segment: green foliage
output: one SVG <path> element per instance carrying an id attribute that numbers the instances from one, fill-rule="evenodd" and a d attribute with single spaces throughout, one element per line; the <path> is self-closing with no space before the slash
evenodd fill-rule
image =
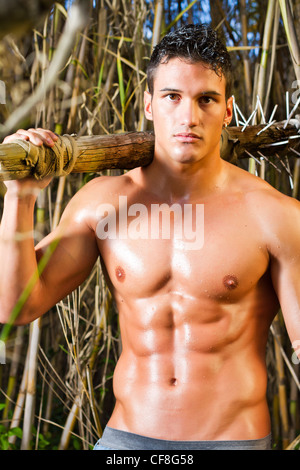
<path id="1" fill-rule="evenodd" d="M 22 437 L 22 429 L 18 427 L 12 428 L 8 430 L 6 428 L 3 424 L 0 424 L 0 450 L 15 450 L 16 446 L 15 445 L 10 443 L 9 440 L 10 437 L 15 436 L 21 439 Z M 0 406 L 0 410 L 2 408 L 1 404 Z"/>

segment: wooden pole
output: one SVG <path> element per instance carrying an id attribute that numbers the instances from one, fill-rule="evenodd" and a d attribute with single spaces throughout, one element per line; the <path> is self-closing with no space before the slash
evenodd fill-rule
<path id="1" fill-rule="evenodd" d="M 149 132 L 132 132 L 130 133 L 95 136 L 73 137 L 76 142 L 78 151 L 78 157 L 73 168 L 72 173 L 100 172 L 107 169 L 131 169 L 136 167 L 148 165 L 153 160 L 154 146 L 154 134 Z M 262 125 L 248 126 L 244 128 L 240 127 L 229 127 L 222 132 L 220 145 L 222 158 L 233 163 L 242 158 L 256 157 L 260 159 L 262 155 L 272 157 L 275 153 L 285 156 L 291 148 L 295 150 L 293 156 L 299 156 L 300 137 L 297 126 L 299 122 L 292 119 L 286 127 L 283 121 L 270 126 Z M 0 181 L 15 179 L 20 179 L 30 176 L 34 171 L 34 167 L 25 164 L 28 153 L 21 145 L 12 143 L 7 144 L 0 144 Z M 54 155 L 51 148 L 45 147 L 46 159 L 53 159 Z M 65 164 L 67 164 L 68 156 L 67 151 L 64 155 Z"/>

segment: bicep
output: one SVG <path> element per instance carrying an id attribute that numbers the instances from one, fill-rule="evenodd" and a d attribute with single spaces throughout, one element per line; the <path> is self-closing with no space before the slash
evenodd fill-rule
<path id="1" fill-rule="evenodd" d="M 81 284 L 87 277 L 92 269 L 99 254 L 95 234 L 84 221 L 80 223 L 71 217 L 66 217 L 55 230 L 43 239 L 36 247 L 36 255 L 40 270 L 40 287 L 41 291 L 39 296 L 43 305 L 43 310 L 46 310 L 65 297 Z"/>
<path id="2" fill-rule="evenodd" d="M 272 240 L 270 245 L 271 257 L 271 272 L 273 285 L 279 301 L 288 333 L 292 343 L 297 340 L 300 340 L 300 205 L 298 201 L 289 201 L 289 204 L 284 205 L 283 210 L 279 207 L 278 216 L 280 221 L 274 228 Z"/>
<path id="3" fill-rule="evenodd" d="M 283 315 L 288 334 L 292 343 L 297 340 L 300 340 L 300 275 L 299 277 L 300 269 L 300 262 L 274 259 L 271 263 L 271 270 L 273 285 L 278 298 Z"/>

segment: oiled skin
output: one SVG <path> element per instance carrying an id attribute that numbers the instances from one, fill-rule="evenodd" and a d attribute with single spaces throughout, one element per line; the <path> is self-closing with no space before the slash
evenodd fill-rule
<path id="1" fill-rule="evenodd" d="M 265 352 L 269 327 L 280 303 L 291 342 L 300 340 L 300 289 L 299 280 L 300 258 L 300 213 L 299 202 L 281 194 L 259 178 L 221 160 L 219 148 L 220 136 L 224 123 L 229 123 L 232 115 L 232 99 L 225 100 L 225 80 L 200 63 L 193 64 L 174 59 L 158 67 L 154 83 L 154 95 L 145 94 L 145 112 L 148 119 L 153 120 L 155 131 L 155 153 L 153 161 L 148 167 L 135 169 L 121 176 L 97 178 L 85 185 L 72 199 L 65 210 L 58 227 L 35 247 L 31 234 L 36 196 L 31 193 L 32 188 L 46 186 L 47 182 L 8 182 L 0 233 L 0 322 L 7 322 L 12 309 L 37 266 L 37 262 L 52 242 L 59 239 L 59 243 L 17 319 L 18 324 L 27 323 L 42 315 L 84 281 L 100 254 L 105 275 L 118 307 L 122 339 L 122 352 L 114 374 L 115 408 L 108 424 L 114 428 L 157 438 L 172 440 L 233 440 L 262 438 L 270 433 L 270 421 L 266 398 L 266 381 Z M 204 242 L 197 250 L 188 249 L 174 236 L 176 223 L 168 238 L 99 237 L 99 225 L 104 217 L 100 209 L 107 203 L 112 214 L 122 212 L 120 197 L 126 198 L 128 208 L 140 203 L 146 210 L 145 222 L 152 212 L 152 204 L 203 205 L 204 214 Z M 40 129 L 27 131 L 22 130 L 7 138 L 7 143 L 15 137 L 27 139 L 38 145 L 43 142 L 51 146 L 56 137 L 51 133 Z M 131 215 L 127 221 L 127 228 L 135 219 Z"/>
<path id="2" fill-rule="evenodd" d="M 118 306 L 122 339 L 122 353 L 116 368 L 114 378 L 114 392 L 117 400 L 114 412 L 108 424 L 112 427 L 153 437 L 180 440 L 254 439 L 266 436 L 270 431 L 269 415 L 265 397 L 266 391 L 265 349 L 270 324 L 278 308 L 278 301 L 270 279 L 269 256 L 264 241 L 263 222 L 256 216 L 249 217 L 249 207 L 256 196 L 244 195 L 242 184 L 235 192 L 222 193 L 203 200 L 205 219 L 205 239 L 203 248 L 197 251 L 184 251 L 176 247 L 176 241 L 160 240 L 103 240 L 98 242 L 107 277 Z M 135 203 L 135 192 L 151 212 L 149 201 L 163 203 L 147 195 L 141 199 L 140 185 L 135 184 L 143 170 L 135 170 L 127 175 L 121 194 L 127 194 L 130 201 Z M 244 184 L 254 183 L 246 174 Z M 243 181 L 244 172 L 240 172 L 239 181 Z M 229 173 L 237 170 L 228 165 Z"/>

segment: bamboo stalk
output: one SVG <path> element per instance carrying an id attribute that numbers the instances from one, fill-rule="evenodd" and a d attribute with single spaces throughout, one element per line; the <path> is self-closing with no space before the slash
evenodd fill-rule
<path id="1" fill-rule="evenodd" d="M 242 54 L 244 66 L 244 77 L 246 97 L 246 106 L 249 112 L 250 111 L 251 101 L 252 89 L 251 76 L 250 67 L 250 63 L 247 50 L 243 50 Z M 241 0 L 240 2 L 241 22 L 242 30 L 243 46 L 248 47 L 248 41 L 247 37 L 248 29 L 246 9 L 246 0 Z"/>
<path id="2" fill-rule="evenodd" d="M 156 0 L 155 6 L 154 17 L 153 29 L 152 40 L 152 49 L 155 47 L 160 40 L 161 32 L 161 28 L 164 10 L 164 4 L 163 0 Z"/>
<path id="3" fill-rule="evenodd" d="M 274 346 L 276 361 L 276 365 L 278 377 L 278 382 L 279 404 L 281 421 L 282 429 L 282 443 L 283 449 L 287 448 L 289 444 L 289 428 L 288 407 L 287 402 L 286 379 L 283 359 L 281 353 L 280 346 L 282 342 L 282 337 L 279 317 L 278 313 L 273 321 L 273 333 L 275 337 Z"/>
<path id="4" fill-rule="evenodd" d="M 273 74 L 274 74 L 276 55 L 276 48 L 278 37 L 279 25 L 280 15 L 280 11 L 278 3 L 276 1 L 274 16 L 273 32 L 272 39 L 272 47 L 270 64 L 268 76 L 268 83 L 266 88 L 265 97 L 263 105 L 264 113 L 266 115 L 269 103 L 271 89 L 274 78 Z"/>
<path id="5" fill-rule="evenodd" d="M 80 91 L 80 86 L 81 72 L 82 74 L 81 68 L 81 64 L 83 64 L 84 59 L 86 52 L 87 42 L 88 26 L 86 26 L 83 35 L 81 39 L 81 43 L 79 53 L 78 61 L 76 69 L 74 82 L 73 87 L 73 91 L 71 101 L 71 107 L 69 115 L 68 123 L 67 127 L 72 130 L 75 129 L 75 121 L 77 109 L 78 98 Z"/>
<path id="6" fill-rule="evenodd" d="M 294 441 L 284 450 L 294 450 L 296 447 L 297 446 L 300 444 L 300 435 L 298 436 L 296 436 L 298 437 L 294 439 Z"/>
<path id="7" fill-rule="evenodd" d="M 17 372 L 20 360 L 23 341 L 24 335 L 24 327 L 21 326 L 17 327 L 16 336 L 14 344 L 14 348 L 11 365 L 7 388 L 6 397 L 5 407 L 2 418 L 4 422 L 8 417 L 9 412 L 11 403 L 11 399 L 13 396 L 15 388 L 17 376 Z"/>
<path id="8" fill-rule="evenodd" d="M 24 413 L 23 434 L 21 446 L 21 450 L 30 450 L 30 443 L 32 436 L 32 428 L 34 415 L 35 405 L 36 383 L 37 357 L 39 340 L 40 336 L 41 326 L 41 317 L 31 324 L 31 335 L 29 348 L 30 348 L 29 358 L 28 375 L 27 387 L 25 405 Z"/>
<path id="9" fill-rule="evenodd" d="M 294 380 L 291 380 L 290 385 L 289 407 L 291 422 L 289 437 L 291 442 L 293 441 L 297 434 L 298 428 L 299 415 L 298 396 L 299 391 L 296 384 Z M 296 376 L 297 378 L 299 375 L 299 364 L 293 364 L 293 369 Z"/>
<path id="10" fill-rule="evenodd" d="M 22 377 L 21 383 L 19 389 L 17 398 L 10 426 L 10 429 L 17 427 L 19 427 L 24 408 L 24 405 L 26 397 L 27 383 L 28 378 L 29 356 L 29 350 L 28 350 Z M 16 440 L 16 435 L 9 436 L 9 443 L 14 444 Z"/>
<path id="11" fill-rule="evenodd" d="M 97 411 L 94 393 L 94 390 L 92 384 L 92 375 L 89 366 L 87 366 L 86 371 L 87 382 L 89 395 L 90 399 L 90 405 L 96 427 L 98 432 L 98 436 L 102 436 L 102 428 L 100 423 L 100 419 Z"/>
<path id="12" fill-rule="evenodd" d="M 254 96 L 258 95 L 262 103 L 265 96 L 265 82 L 266 78 L 267 66 L 269 51 L 270 41 L 272 28 L 275 11 L 275 0 L 269 0 L 268 5 L 266 18 L 263 39 L 262 50 L 259 71 L 258 79 L 257 84 L 257 90 Z"/>
<path id="13" fill-rule="evenodd" d="M 154 147 L 154 135 L 149 132 L 133 132 L 129 133 L 95 136 L 74 137 L 78 148 L 78 158 L 71 173 L 98 172 L 111 168 L 128 169 L 147 165 L 152 162 Z M 230 127 L 223 131 L 220 145 L 222 158 L 228 161 L 235 162 L 241 158 L 248 158 L 245 149 L 252 153 L 261 150 L 266 156 L 275 154 L 272 144 L 278 143 L 277 152 L 286 152 L 288 148 L 298 147 L 300 143 L 297 134 L 298 120 L 291 120 L 288 126 L 284 129 L 284 121 L 268 127 L 263 133 L 264 125 L 248 126 L 242 131 L 242 127 Z M 24 163 L 28 152 L 16 143 L 0 144 L 0 181 L 11 179 L 21 179 L 30 175 L 32 169 Z M 45 147 L 47 158 L 51 159 L 53 155 L 50 148 Z M 64 162 L 67 163 L 68 156 L 67 151 L 64 155 Z"/>
<path id="14" fill-rule="evenodd" d="M 289 1 L 285 0 L 279 0 L 280 9 L 287 38 L 290 52 L 297 80 L 300 80 L 300 49 L 296 31 L 291 10 Z"/>
<path id="15" fill-rule="evenodd" d="M 76 399 L 73 404 L 71 410 L 69 414 L 62 433 L 59 446 L 59 450 L 66 450 L 68 447 L 72 431 L 76 423 L 79 410 L 81 405 L 76 401 L 79 399 Z"/>

